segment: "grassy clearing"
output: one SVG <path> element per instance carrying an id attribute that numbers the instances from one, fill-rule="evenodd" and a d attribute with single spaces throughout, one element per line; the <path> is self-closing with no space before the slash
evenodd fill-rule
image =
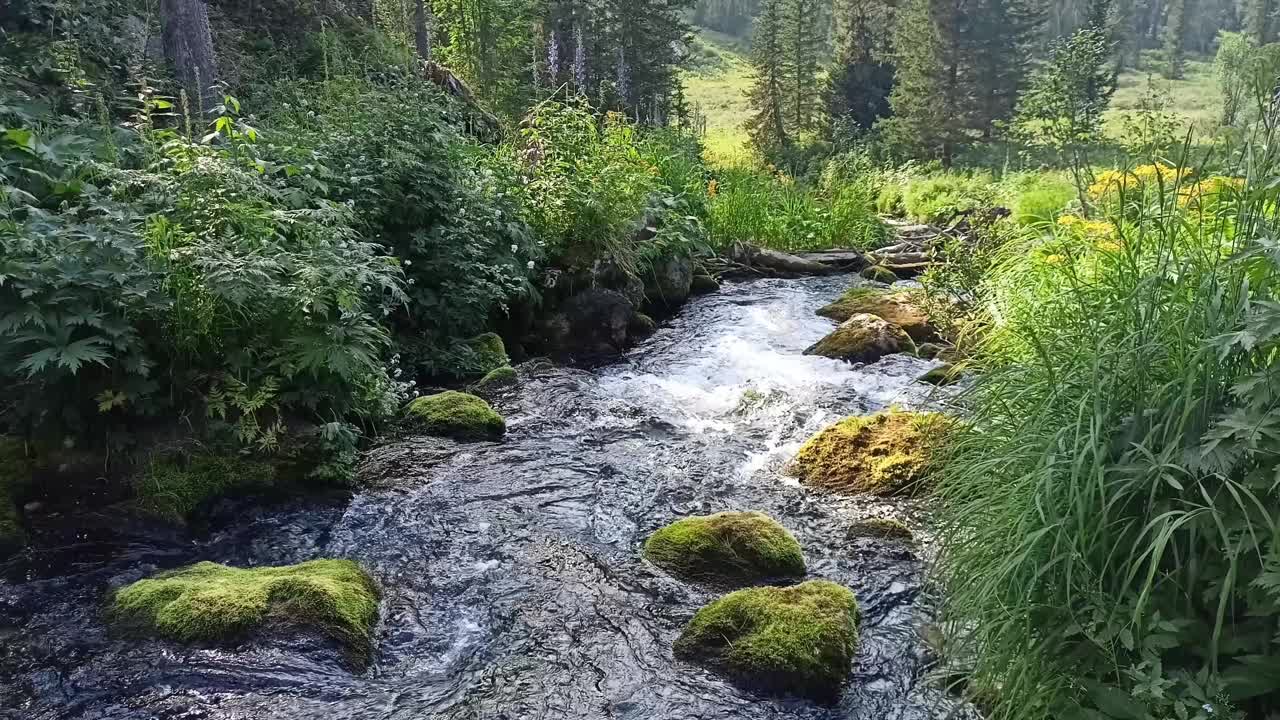
<path id="1" fill-rule="evenodd" d="M 1144 66 L 1149 69 L 1130 69 L 1119 76 L 1116 90 L 1109 109 L 1105 115 L 1106 133 L 1111 139 L 1120 140 L 1124 137 L 1124 118 L 1140 108 L 1143 99 L 1153 88 L 1168 99 L 1167 108 L 1183 128 L 1193 129 L 1197 135 L 1208 135 L 1218 128 L 1222 110 L 1222 99 L 1219 82 L 1212 58 L 1189 59 L 1186 63 L 1184 78 L 1179 80 L 1169 80 L 1160 75 L 1159 59 L 1147 52 L 1144 56 Z"/>
<path id="2" fill-rule="evenodd" d="M 749 110 L 746 95 L 752 84 L 752 69 L 742 41 L 714 31 L 700 30 L 695 41 L 695 65 L 684 74 L 685 91 L 691 105 L 695 105 L 707 118 L 707 132 L 703 139 L 705 160 L 714 166 L 732 166 L 753 163 L 755 152 L 749 147 L 748 137 L 742 126 L 748 116 Z"/>

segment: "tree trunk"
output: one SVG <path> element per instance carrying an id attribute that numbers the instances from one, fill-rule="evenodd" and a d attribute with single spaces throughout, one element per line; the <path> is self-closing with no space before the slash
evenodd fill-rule
<path id="1" fill-rule="evenodd" d="M 218 79 L 207 5 L 201 0 L 160 0 L 160 13 L 163 49 L 167 59 L 173 66 L 177 80 L 186 91 L 193 115 L 203 121 L 208 113 L 217 105 L 217 92 L 214 88 Z"/>
<path id="2" fill-rule="evenodd" d="M 414 9 L 414 38 L 416 51 L 421 58 L 426 61 L 431 61 L 431 45 L 429 17 L 431 13 L 426 4 L 426 0 L 415 0 Z"/>

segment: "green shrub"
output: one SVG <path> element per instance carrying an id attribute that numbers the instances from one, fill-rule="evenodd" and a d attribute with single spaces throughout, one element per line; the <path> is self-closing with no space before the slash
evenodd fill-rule
<path id="1" fill-rule="evenodd" d="M 712 515 L 688 517 L 671 523 L 650 536 L 644 544 L 644 554 L 647 559 L 679 577 L 692 580 L 729 582 L 737 584 L 746 584 L 765 579 L 804 575 L 805 567 L 801 547 L 792 534 L 771 518 L 759 512 L 723 512 Z"/>
<path id="2" fill-rule="evenodd" d="M 1040 225 L 1053 223 L 1077 197 L 1076 188 L 1069 178 L 1053 173 L 1033 173 L 1023 177 L 1005 181 L 1004 186 L 1014 186 L 1007 192 L 1009 196 L 1007 201 L 1010 206 L 1014 220 L 1021 225 Z"/>
<path id="3" fill-rule="evenodd" d="M 462 440 L 498 439 L 505 431 L 505 421 L 483 399 L 466 393 L 455 391 L 446 391 L 437 394 L 420 397 L 411 402 L 406 409 L 406 419 L 411 425 L 428 433 L 456 438 Z"/>
<path id="4" fill-rule="evenodd" d="M 994 182 L 990 175 L 983 173 L 968 174 L 952 173 L 939 173 L 910 180 L 904 192 L 903 205 L 907 214 L 918 221 L 934 223 L 946 223 L 958 216 L 993 206 L 996 201 Z"/>
<path id="5" fill-rule="evenodd" d="M 362 663 L 368 660 L 372 647 L 372 630 L 377 618 L 380 593 L 376 584 L 354 561 L 323 559 L 287 566 L 240 569 L 206 561 L 141 580 L 115 591 L 108 600 L 107 617 L 126 630 L 151 634 L 186 643 L 234 640 L 248 632 L 266 627 L 312 627 L 341 642 L 354 659 Z"/>
<path id="6" fill-rule="evenodd" d="M 813 580 L 789 587 L 762 587 L 735 591 L 701 608 L 684 630 L 674 645 L 676 656 L 697 661 L 725 672 L 753 688 L 775 693 L 795 694 L 829 702 L 836 700 L 846 681 L 858 643 L 859 608 L 853 593 L 844 587 L 824 580 Z"/>

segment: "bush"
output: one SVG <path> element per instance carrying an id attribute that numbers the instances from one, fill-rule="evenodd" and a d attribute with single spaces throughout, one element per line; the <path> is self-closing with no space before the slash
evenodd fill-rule
<path id="1" fill-rule="evenodd" d="M 1000 319 L 979 348 L 977 383 L 961 398 L 968 426 L 955 434 L 937 479 L 947 541 L 942 554 L 958 653 L 974 653 L 976 686 L 1001 688 L 992 698 L 992 718 L 1111 717 L 1263 717 L 1280 703 L 1275 637 L 1280 625 L 1279 543 L 1276 535 L 1274 411 L 1277 267 L 1273 250 L 1277 189 L 1247 188 L 1217 214 L 1182 208 L 1172 193 L 1137 193 L 1112 222 L 1073 219 L 1053 238 L 1025 237 L 1007 247 L 981 298 Z"/>
<path id="2" fill-rule="evenodd" d="M 991 207 L 996 203 L 996 197 L 993 178 L 985 173 L 966 174 L 954 173 L 939 173 L 909 180 L 904 193 L 903 205 L 907 214 L 918 221 L 945 224 L 959 216 Z"/>
<path id="3" fill-rule="evenodd" d="M 1020 225 L 1029 226 L 1053 223 L 1077 197 L 1076 189 L 1069 179 L 1060 175 L 1047 173 L 1035 173 L 1001 183 L 1007 187 L 1013 185 L 1012 189 L 1007 192 L 1014 220 Z"/>

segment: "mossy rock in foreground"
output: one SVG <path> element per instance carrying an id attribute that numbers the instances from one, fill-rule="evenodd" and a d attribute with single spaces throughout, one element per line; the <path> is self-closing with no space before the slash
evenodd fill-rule
<path id="1" fill-rule="evenodd" d="M 759 512 L 723 512 L 712 515 L 688 517 L 671 523 L 650 536 L 644 546 L 644 557 L 678 577 L 689 580 L 749 584 L 763 579 L 802 576 L 806 569 L 801 547 L 793 535 L 773 519 Z"/>
<path id="2" fill-rule="evenodd" d="M 108 600 L 107 615 L 111 622 L 128 631 L 152 634 L 181 642 L 208 642 L 233 640 L 255 630 L 277 627 L 312 627 L 340 642 L 355 661 L 366 662 L 372 649 L 372 629 L 377 618 L 380 593 L 376 583 L 353 560 L 323 559 L 287 566 L 241 569 L 206 561 L 141 580 L 115 591 Z"/>
<path id="3" fill-rule="evenodd" d="M 872 363 L 887 355 L 914 348 L 912 342 L 905 332 L 895 325 L 876 316 L 864 313 L 851 316 L 835 330 L 805 350 L 803 354 L 814 355 L 852 362 Z"/>
<path id="4" fill-rule="evenodd" d="M 876 316 L 900 328 L 915 342 L 938 342 L 940 335 L 918 303 L 916 294 L 912 291 L 890 290 L 859 286 L 848 290 L 837 300 L 817 310 L 818 315 L 842 322 L 857 314 L 868 314 Z"/>
<path id="5" fill-rule="evenodd" d="M 906 491 L 927 476 L 932 452 L 950 426 L 951 420 L 937 413 L 918 413 L 890 410 L 866 416 L 848 417 L 818 432 L 800 448 L 791 466 L 796 475 L 808 485 L 837 492 L 852 493 L 867 492 L 884 495 Z"/>
<path id="6" fill-rule="evenodd" d="M 825 580 L 815 580 L 788 587 L 760 587 L 735 591 L 701 608 L 674 643 L 675 656 L 697 662 L 725 673 L 752 689 L 778 694 L 795 694 L 827 703 L 837 700 L 845 683 L 857 649 L 859 611 L 854 593 L 842 586 Z"/>
<path id="7" fill-rule="evenodd" d="M 18 499 L 20 494 L 31 480 L 33 466 L 28 456 L 25 443 L 16 438 L 0 436 L 0 559 L 22 549 L 27 544 L 27 538 L 18 508 Z"/>
<path id="8" fill-rule="evenodd" d="M 464 440 L 497 439 L 505 433 L 505 420 L 484 400 L 474 395 L 456 391 L 447 391 L 437 394 L 420 397 L 409 403 L 406 409 L 406 420 L 412 425 L 428 433 Z"/>

